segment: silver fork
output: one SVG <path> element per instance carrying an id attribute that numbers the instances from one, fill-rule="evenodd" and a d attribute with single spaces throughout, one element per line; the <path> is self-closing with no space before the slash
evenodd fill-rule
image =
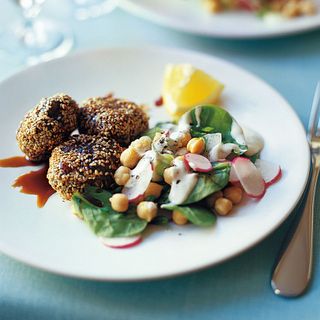
<path id="1" fill-rule="evenodd" d="M 295 297 L 301 295 L 307 287 L 311 279 L 313 255 L 313 229 L 315 193 L 319 174 L 320 158 L 320 133 L 318 128 L 320 112 L 320 82 L 318 82 L 314 97 L 311 111 L 307 138 L 310 146 L 312 162 L 312 174 L 310 182 L 310 186 L 301 219 L 293 236 L 277 264 L 272 276 L 271 284 L 275 294 L 287 297 Z"/>

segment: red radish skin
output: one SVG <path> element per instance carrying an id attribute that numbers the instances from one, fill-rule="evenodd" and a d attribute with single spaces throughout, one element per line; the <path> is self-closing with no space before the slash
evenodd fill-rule
<path id="1" fill-rule="evenodd" d="M 205 157 L 201 155 L 197 154 L 187 153 L 184 157 L 185 162 L 187 162 L 188 166 L 192 168 L 194 171 L 199 172 L 209 172 L 212 170 L 212 166 L 209 160 Z"/>
<path id="2" fill-rule="evenodd" d="M 185 156 L 187 155 L 184 155 L 183 157 L 183 161 L 186 169 L 188 173 L 189 172 L 191 171 L 191 168 Z"/>
<path id="3" fill-rule="evenodd" d="M 277 175 L 271 180 L 267 182 L 266 181 L 266 186 L 268 187 L 272 185 L 280 180 L 282 176 L 282 171 L 280 167 L 279 166 L 279 170 Z"/>
<path id="4" fill-rule="evenodd" d="M 262 193 L 257 195 L 255 194 L 251 194 L 247 192 L 246 193 L 249 197 L 259 200 L 264 197 L 264 196 L 266 192 L 266 184 L 264 184 L 265 186 Z"/>
<path id="5" fill-rule="evenodd" d="M 266 187 L 265 182 L 262 177 L 260 171 L 256 167 L 249 159 L 242 157 L 236 157 L 232 162 L 232 164 L 238 177 L 241 184 L 248 196 L 257 199 L 261 199 L 264 195 L 266 191 Z"/>
<path id="6" fill-rule="evenodd" d="M 140 204 L 138 203 L 144 200 L 144 194 L 141 194 L 136 197 L 131 199 L 127 199 L 129 200 L 129 203 L 138 204 Z"/>
<path id="7" fill-rule="evenodd" d="M 101 238 L 102 243 L 106 246 L 111 248 L 118 249 L 124 249 L 133 247 L 141 243 L 142 242 L 142 238 L 141 235 L 136 236 L 124 238 Z"/>
<path id="8" fill-rule="evenodd" d="M 277 165 L 271 162 L 265 160 L 257 159 L 255 163 L 256 167 L 260 171 L 262 176 L 266 183 L 266 186 L 270 186 L 276 182 L 280 179 L 282 175 L 282 171 L 279 165 Z"/>

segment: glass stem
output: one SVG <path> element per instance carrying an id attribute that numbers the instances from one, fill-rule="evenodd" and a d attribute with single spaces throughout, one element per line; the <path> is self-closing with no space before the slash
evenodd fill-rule
<path id="1" fill-rule="evenodd" d="M 35 45 L 38 40 L 37 37 L 35 30 L 35 21 L 39 14 L 41 10 L 41 6 L 42 4 L 40 0 L 39 4 L 37 1 L 23 0 L 19 0 L 19 4 L 22 10 L 22 13 L 24 20 L 23 24 L 20 31 L 20 35 L 21 39 L 26 46 L 31 47 Z"/>

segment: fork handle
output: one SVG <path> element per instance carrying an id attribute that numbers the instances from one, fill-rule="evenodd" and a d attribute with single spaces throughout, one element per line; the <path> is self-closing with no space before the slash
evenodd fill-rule
<path id="1" fill-rule="evenodd" d="M 275 294 L 288 297 L 293 297 L 301 295 L 307 287 L 311 277 L 313 254 L 313 230 L 314 208 L 314 204 L 317 181 L 319 174 L 319 165 L 313 165 L 312 177 L 311 178 L 310 187 L 301 219 L 293 236 L 287 247 L 280 258 L 273 273 L 271 284 Z"/>

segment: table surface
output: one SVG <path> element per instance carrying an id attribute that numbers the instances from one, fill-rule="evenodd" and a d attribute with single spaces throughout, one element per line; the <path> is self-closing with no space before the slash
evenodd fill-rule
<path id="1" fill-rule="evenodd" d="M 272 293 L 270 286 L 270 273 L 277 253 L 294 217 L 294 214 L 276 231 L 258 245 L 245 253 L 222 264 L 200 272 L 166 280 L 137 283 L 107 283 L 67 278 L 39 271 L 0 254 L 0 319 L 151 319 L 256 319 L 320 319 L 320 279 L 319 246 L 320 242 L 319 225 L 319 212 L 320 202 L 318 198 L 316 209 L 314 278 L 308 292 L 298 299 L 285 299 L 277 297 Z M 291 103 L 306 128 L 315 84 L 320 79 L 320 30 L 292 37 L 277 39 L 241 41 L 222 40 L 190 35 L 157 26 L 130 15 L 118 9 L 106 16 L 82 22 L 75 21 L 72 16 L 72 8 L 66 0 L 47 1 L 42 14 L 61 20 L 69 25 L 74 31 L 76 42 L 74 51 L 90 48 L 127 45 L 140 46 L 148 44 L 190 49 L 224 58 L 251 71 L 275 87 Z M 7 53 L 7 43 L 1 40 L 1 34 L 15 19 L 19 19 L 19 13 L 11 1 L 2 0 L 0 16 L 0 78 L 3 79 L 24 67 L 19 58 L 19 52 Z"/>

